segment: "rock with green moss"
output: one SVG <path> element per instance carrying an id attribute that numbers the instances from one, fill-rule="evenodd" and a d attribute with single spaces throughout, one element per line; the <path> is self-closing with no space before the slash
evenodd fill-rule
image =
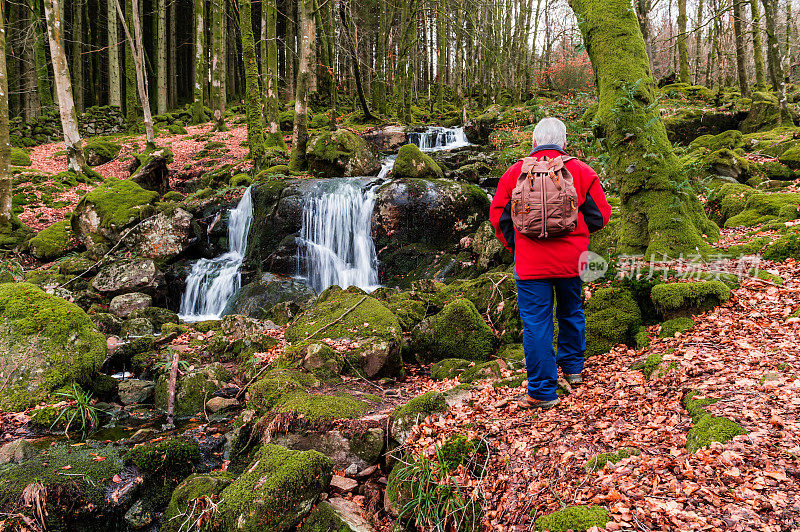
<path id="1" fill-rule="evenodd" d="M 96 188 L 85 195 L 78 203 L 71 218 L 72 230 L 77 237 L 87 248 L 91 249 L 100 244 L 116 244 L 126 229 L 155 212 L 153 205 L 158 197 L 158 193 L 146 190 L 132 181 L 109 178 Z"/>
<path id="2" fill-rule="evenodd" d="M 323 342 L 311 342 L 302 342 L 293 346 L 287 346 L 285 352 L 286 358 L 295 362 L 302 366 L 303 369 L 310 372 L 323 381 L 332 379 L 341 374 L 344 367 L 344 357 L 338 354 L 327 344 Z"/>
<path id="3" fill-rule="evenodd" d="M 569 506 L 537 518 L 534 525 L 534 529 L 538 531 L 561 532 L 573 531 L 578 532 L 583 532 L 593 527 L 603 528 L 611 519 L 607 510 L 601 507 L 595 506 Z"/>
<path id="4" fill-rule="evenodd" d="M 32 522 L 38 522 L 39 517 L 31 506 L 21 506 L 22 494 L 28 486 L 33 486 L 47 511 L 44 524 L 47 530 L 77 530 L 90 523 L 99 529 L 108 530 L 115 528 L 115 511 L 130 500 L 117 489 L 125 485 L 127 490 L 134 486 L 127 482 L 113 483 L 110 479 L 123 472 L 123 462 L 116 447 L 109 445 L 85 445 L 78 447 L 60 444 L 47 447 L 23 462 L 0 465 L 0 513 L 21 512 Z M 98 461 L 97 456 L 103 456 L 103 460 Z"/>
<path id="5" fill-rule="evenodd" d="M 457 358 L 447 358 L 433 364 L 430 369 L 431 378 L 436 381 L 439 381 L 456 378 L 473 363 L 471 361 Z"/>
<path id="6" fill-rule="evenodd" d="M 295 315 L 308 308 L 315 295 L 314 291 L 305 283 L 296 280 L 290 277 L 265 272 L 260 278 L 243 286 L 229 301 L 224 310 L 223 315 L 234 314 L 243 315 L 258 319 L 272 319 L 272 310 L 278 304 L 287 303 Z"/>
<path id="7" fill-rule="evenodd" d="M 356 288 L 345 290 L 333 285 L 323 292 L 316 301 L 313 307 L 300 314 L 297 318 L 286 330 L 285 336 L 288 341 L 294 343 L 316 340 L 345 338 L 351 340 L 351 348 L 346 356 L 349 363 L 354 365 L 359 372 L 363 372 L 368 378 L 396 375 L 403 365 L 400 353 L 401 343 L 401 326 L 396 316 L 377 300 Z"/>
<path id="8" fill-rule="evenodd" d="M 378 462 L 382 455 L 385 438 L 385 432 L 382 428 L 375 427 L 355 430 L 339 429 L 320 432 L 310 431 L 297 431 L 276 435 L 272 438 L 271 442 L 291 449 L 304 451 L 313 449 L 329 457 L 333 461 L 335 470 L 345 470 L 350 467 L 354 466 L 360 471 Z"/>
<path id="9" fill-rule="evenodd" d="M 163 261 L 172 259 L 184 252 L 194 243 L 199 235 L 193 222 L 193 216 L 182 208 L 169 208 L 143 221 L 125 237 L 125 246 L 138 256 Z"/>
<path id="10" fill-rule="evenodd" d="M 185 524 L 197 521 L 205 507 L 201 507 L 197 502 L 201 497 L 207 497 L 212 500 L 219 500 L 218 495 L 237 478 L 234 474 L 225 471 L 190 475 L 173 492 L 168 506 L 163 516 L 161 530 L 163 532 L 179 532 Z"/>
<path id="11" fill-rule="evenodd" d="M 139 154 L 133 154 L 134 159 L 130 167 L 131 172 L 130 181 L 138 184 L 143 188 L 147 190 L 157 192 L 161 197 L 170 190 L 168 165 L 173 162 L 173 155 L 170 149 L 161 147 L 163 148 L 149 149 Z"/>
<path id="12" fill-rule="evenodd" d="M 609 462 L 615 464 L 624 459 L 633 456 L 637 456 L 641 453 L 639 449 L 627 447 L 623 447 L 615 451 L 605 453 L 601 453 L 588 460 L 584 466 L 585 470 L 590 472 L 600 470 Z"/>
<path id="13" fill-rule="evenodd" d="M 11 166 L 24 167 L 28 167 L 32 165 L 32 162 L 30 158 L 28 151 L 22 148 L 16 147 L 11 147 L 10 158 L 9 162 Z"/>
<path id="14" fill-rule="evenodd" d="M 720 225 L 726 224 L 727 220 L 739 214 L 745 210 L 748 198 L 752 195 L 760 193 L 757 190 L 747 185 L 734 183 L 725 183 L 711 191 L 707 199 L 705 206 L 706 211 L 710 219 Z"/>
<path id="15" fill-rule="evenodd" d="M 478 380 L 489 379 L 498 379 L 502 376 L 500 364 L 495 360 L 484 362 L 485 363 L 476 364 L 464 370 L 458 377 L 459 382 L 464 383 L 471 383 Z"/>
<path id="16" fill-rule="evenodd" d="M 179 377 L 177 382 L 175 400 L 175 416 L 179 419 L 189 418 L 203 411 L 206 403 L 213 393 L 220 389 L 230 377 L 230 373 L 221 363 L 213 363 Z M 157 408 L 166 411 L 167 407 L 168 375 L 163 375 L 157 380 L 155 392 L 155 404 Z"/>
<path id="17" fill-rule="evenodd" d="M 372 525 L 362 517 L 362 508 L 354 502 L 339 497 L 335 497 L 320 503 L 304 522 L 299 532 L 374 532 Z"/>
<path id="18" fill-rule="evenodd" d="M 377 174 L 381 168 L 381 164 L 376 152 L 372 146 L 360 137 L 347 130 L 340 129 L 333 132 L 325 131 L 311 138 L 307 148 L 307 158 L 309 169 L 316 175 L 323 177 L 338 177 L 369 176 Z"/>
<path id="19" fill-rule="evenodd" d="M 605 287 L 597 290 L 586 303 L 584 308 L 586 319 L 586 356 L 592 356 L 608 352 L 613 346 L 621 343 L 626 344 L 633 343 L 635 334 L 641 324 L 641 311 L 630 291 L 617 287 Z"/>
<path id="20" fill-rule="evenodd" d="M 72 246 L 71 239 L 70 221 L 65 220 L 57 222 L 42 230 L 28 242 L 31 254 L 38 259 L 44 261 L 50 261 L 63 256 L 67 253 Z"/>
<path id="21" fill-rule="evenodd" d="M 125 456 L 125 461 L 134 464 L 140 472 L 144 473 L 151 477 L 168 477 L 174 479 L 179 479 L 187 476 L 192 473 L 195 467 L 200 462 L 200 449 L 196 440 L 184 440 L 176 438 L 171 438 L 164 440 L 144 443 L 133 448 Z"/>
<path id="22" fill-rule="evenodd" d="M 415 426 L 428 416 L 434 413 L 447 413 L 448 407 L 445 394 L 434 391 L 430 391 L 425 393 L 410 400 L 404 405 L 397 408 L 392 415 L 391 432 L 391 437 L 402 445 L 408 437 Z"/>
<path id="23" fill-rule="evenodd" d="M 84 150 L 84 154 L 86 161 L 89 166 L 96 166 L 104 164 L 117 158 L 121 149 L 121 145 L 115 142 L 101 138 L 92 138 L 85 143 Z"/>
<path id="24" fill-rule="evenodd" d="M 228 184 L 232 187 L 247 187 L 251 185 L 253 180 L 249 174 L 243 173 L 232 175 Z"/>
<path id="25" fill-rule="evenodd" d="M 30 442 L 22 438 L 20 438 L 1 445 L 0 448 L 0 465 L 6 464 L 11 462 L 15 463 L 19 463 L 29 459 L 36 455 L 38 451 L 34 447 Z"/>
<path id="26" fill-rule="evenodd" d="M 733 178 L 742 183 L 746 182 L 752 177 L 754 169 L 753 164 L 739 153 L 727 148 L 723 148 L 701 156 L 700 160 L 703 166 L 710 174 L 720 176 Z"/>
<path id="27" fill-rule="evenodd" d="M 132 311 L 129 317 L 134 318 L 144 318 L 150 321 L 155 331 L 160 331 L 164 333 L 172 332 L 168 330 L 164 330 L 164 326 L 168 324 L 176 325 L 175 333 L 181 331 L 178 325 L 179 321 L 178 314 L 165 308 L 151 307 Z"/>
<path id="28" fill-rule="evenodd" d="M 795 231 L 789 231 L 774 242 L 771 242 L 764 253 L 764 258 L 768 260 L 781 261 L 791 258 L 800 259 L 800 232 Z"/>
<path id="29" fill-rule="evenodd" d="M 425 320 L 413 329 L 410 348 L 417 358 L 424 364 L 448 358 L 458 358 L 476 361 L 486 361 L 494 350 L 497 341 L 494 333 L 470 300 L 462 298 L 449 303 L 437 314 Z"/>
<path id="30" fill-rule="evenodd" d="M 647 380 L 651 379 L 655 375 L 656 378 L 660 378 L 668 374 L 673 369 L 677 369 L 677 363 L 673 361 L 668 363 L 664 361 L 664 357 L 662 353 L 651 353 L 645 358 L 637 360 L 631 365 L 631 369 L 641 371 Z"/>
<path id="31" fill-rule="evenodd" d="M 742 133 L 737 130 L 729 130 L 717 135 L 703 135 L 693 140 L 689 145 L 689 151 L 697 151 L 705 153 L 711 153 L 723 149 L 734 150 L 743 146 L 744 142 Z"/>
<path id="32" fill-rule="evenodd" d="M 43 399 L 49 392 L 72 382 L 87 386 L 99 369 L 106 356 L 106 339 L 95 327 L 90 319 L 81 308 L 58 297 L 46 293 L 36 286 L 26 283 L 0 283 L 0 374 L 5 375 L 6 383 L 0 391 L 0 409 L 7 411 L 20 411 Z"/>
<path id="33" fill-rule="evenodd" d="M 443 177 L 443 172 L 439 165 L 428 155 L 423 152 L 414 144 L 406 144 L 400 148 L 394 165 L 392 170 L 392 174 L 395 179 L 407 178 L 434 179 L 439 179 Z"/>
<path id="34" fill-rule="evenodd" d="M 693 421 L 694 425 L 687 435 L 687 450 L 691 453 L 708 446 L 713 442 L 725 443 L 738 435 L 747 434 L 747 430 L 738 423 L 724 417 L 714 416 L 707 412 L 705 407 L 719 401 L 714 398 L 697 398 L 699 391 L 693 390 L 684 395 L 682 402 Z"/>
<path id="35" fill-rule="evenodd" d="M 791 117 L 787 115 L 782 111 L 778 98 L 775 94 L 764 92 L 754 92 L 752 95 L 752 102 L 749 113 L 744 121 L 740 124 L 739 128 L 744 134 L 772 129 L 783 124 L 792 125 Z"/>
<path id="36" fill-rule="evenodd" d="M 664 283 L 654 286 L 651 291 L 651 298 L 657 311 L 668 319 L 696 314 L 709 310 L 721 304 L 729 299 L 731 294 L 730 287 L 719 281 L 700 281 L 698 282 L 676 283 Z"/>
<path id="37" fill-rule="evenodd" d="M 666 321 L 661 324 L 661 330 L 658 337 L 665 338 L 671 338 L 677 333 L 682 333 L 686 330 L 694 326 L 694 320 L 688 317 L 678 317 Z"/>
<path id="38" fill-rule="evenodd" d="M 796 171 L 800 169 L 800 142 L 798 144 L 787 150 L 779 156 L 779 162 L 791 169 Z"/>
<path id="39" fill-rule="evenodd" d="M 163 284 L 164 280 L 163 274 L 158 270 L 153 260 L 147 259 L 133 259 L 114 262 L 103 267 L 93 279 L 91 285 L 94 290 L 107 297 L 113 297 L 121 294 L 133 292 L 140 292 L 152 295 L 156 293 Z"/>
<path id="40" fill-rule="evenodd" d="M 751 227 L 768 222 L 777 221 L 783 222 L 796 219 L 800 210 L 800 193 L 759 193 L 747 195 L 747 200 L 742 211 L 726 220 L 725 227 L 735 227 L 740 226 Z"/>
<path id="41" fill-rule="evenodd" d="M 479 267 L 485 270 L 492 266 L 503 264 L 509 264 L 513 261 L 513 257 L 507 251 L 499 240 L 495 235 L 494 229 L 490 221 L 485 221 L 480 226 L 473 238 L 472 246 L 474 251 L 478 258 L 477 263 Z"/>
<path id="42" fill-rule="evenodd" d="M 332 477 L 333 461 L 316 451 L 292 451 L 280 446 L 268 444 L 261 447 L 245 472 L 220 493 L 220 502 L 218 508 L 219 521 L 223 529 L 247 532 L 285 532 L 296 526 L 311 509 L 321 493 L 327 489 Z"/>

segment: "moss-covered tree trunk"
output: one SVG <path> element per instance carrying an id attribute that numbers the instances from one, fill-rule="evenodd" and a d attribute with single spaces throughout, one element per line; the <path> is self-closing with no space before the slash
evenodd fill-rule
<path id="1" fill-rule="evenodd" d="M 119 39 L 116 6 L 116 0 L 107 0 L 107 18 L 108 22 L 107 29 L 108 62 L 109 92 L 109 104 L 113 106 L 122 107 L 122 99 L 120 77 L 120 71 L 119 50 L 118 45 Z"/>
<path id="2" fill-rule="evenodd" d="M 285 151 L 286 145 L 280 130 L 279 117 L 279 105 L 278 84 L 279 80 L 278 67 L 277 24 L 277 0 L 265 0 L 262 4 L 261 58 L 264 100 L 263 118 L 267 129 L 267 134 L 264 140 L 265 146 L 272 147 Z M 243 41 L 243 51 L 244 49 L 244 36 Z"/>
<path id="3" fill-rule="evenodd" d="M 156 39 L 155 43 L 157 50 L 156 58 L 157 70 L 156 76 L 157 82 L 157 113 L 160 114 L 166 113 L 168 108 L 168 82 L 167 47 L 168 43 L 167 32 L 167 5 L 166 0 L 157 0 L 156 19 Z"/>
<path id="4" fill-rule="evenodd" d="M 577 16 L 586 47 L 594 70 L 599 99 L 596 137 L 602 138 L 610 159 L 609 171 L 619 186 L 622 202 L 620 232 L 620 246 L 624 252 L 643 253 L 648 257 L 674 256 L 681 253 L 706 252 L 710 248 L 702 236 L 714 237 L 718 235 L 717 227 L 707 219 L 672 150 L 655 99 L 656 88 L 652 78 L 646 50 L 637 19 L 627 0 L 569 0 Z"/>
<path id="5" fill-rule="evenodd" d="M 211 97 L 213 109 L 214 124 L 214 131 L 226 131 L 225 118 L 226 97 L 224 84 L 225 72 L 225 56 L 226 52 L 225 41 L 226 32 L 225 25 L 225 0 L 211 0 L 211 54 L 210 58 L 211 76 Z"/>
<path id="6" fill-rule="evenodd" d="M 744 43 L 741 5 L 739 0 L 733 0 L 733 21 L 736 55 L 737 73 L 740 90 L 743 97 L 749 97 L 750 92 L 747 77 L 747 62 L 745 54 L 745 41 Z"/>
<path id="7" fill-rule="evenodd" d="M 678 0 L 678 42 L 679 68 L 679 80 L 683 83 L 690 83 L 689 64 L 687 41 L 687 0 Z"/>
<path id="8" fill-rule="evenodd" d="M 177 2 L 173 1 L 168 3 L 169 7 L 169 74 L 170 78 L 169 89 L 169 97 L 168 104 L 169 108 L 173 108 L 177 106 L 179 81 L 178 74 L 177 45 Z"/>
<path id="9" fill-rule="evenodd" d="M 298 5 L 300 24 L 299 61 L 296 84 L 295 103 L 295 109 L 290 166 L 293 170 L 302 170 L 306 168 L 306 150 L 308 139 L 307 114 L 312 70 L 315 66 L 312 61 L 315 44 L 315 23 L 313 11 L 313 0 L 299 0 Z"/>
<path id="10" fill-rule="evenodd" d="M 71 73 L 73 82 L 72 86 L 75 105 L 78 113 L 82 113 L 84 109 L 83 72 L 83 14 L 84 0 L 73 0 L 71 7 L 72 22 L 71 45 L 72 55 L 71 59 L 72 65 Z"/>
<path id="11" fill-rule="evenodd" d="M 263 131 L 264 127 L 262 116 L 262 100 L 259 93 L 258 70 L 252 26 L 251 5 L 250 0 L 239 0 L 239 23 L 245 71 L 245 102 L 247 125 L 248 143 L 253 164 L 257 170 L 262 167 L 265 155 Z M 266 6 L 262 5 L 262 9 Z"/>
<path id="12" fill-rule="evenodd" d="M 57 96 L 68 161 L 68 170 L 78 173 L 84 173 L 85 165 L 80 135 L 78 129 L 77 115 L 74 103 L 69 69 L 63 42 L 63 24 L 56 0 L 44 0 L 45 14 Z"/>
<path id="13" fill-rule="evenodd" d="M 767 52 L 772 65 L 771 73 L 773 86 L 773 90 L 778 93 L 782 114 L 789 115 L 786 89 L 786 85 L 788 81 L 787 70 L 784 69 L 783 58 L 777 32 L 777 0 L 762 0 L 766 25 L 768 44 Z M 791 117 L 787 118 L 791 123 Z"/>
<path id="14" fill-rule="evenodd" d="M 194 0 L 194 81 L 192 111 L 192 124 L 198 124 L 204 122 L 206 118 L 203 99 L 207 68 L 206 59 L 205 0 Z"/>
<path id="15" fill-rule="evenodd" d="M 766 91 L 766 81 L 764 65 L 763 49 L 761 31 L 760 10 L 758 4 L 758 0 L 750 0 L 752 23 L 752 31 L 753 49 L 755 76 L 755 91 Z"/>
<path id="16" fill-rule="evenodd" d="M 7 232 L 11 225 L 12 211 L 12 177 L 9 171 L 10 155 L 10 147 L 8 92 L 8 81 L 6 65 L 6 47 L 5 16 L 4 3 L 0 0 L 0 231 Z"/>
<path id="17" fill-rule="evenodd" d="M 702 23 L 704 0 L 698 0 L 695 33 L 695 84 L 699 85 L 700 83 L 702 60 L 702 37 L 703 33 L 702 28 Z"/>
<path id="18" fill-rule="evenodd" d="M 53 100 L 50 83 L 47 59 L 45 51 L 45 32 L 42 27 L 41 22 L 41 13 L 40 2 L 37 0 L 29 0 L 29 6 L 32 13 L 32 24 L 31 29 L 34 36 L 34 54 L 37 76 L 37 86 L 39 94 L 39 98 L 42 108 L 50 108 L 53 104 Z"/>
<path id="19" fill-rule="evenodd" d="M 130 46 L 124 46 L 125 68 L 125 105 L 126 121 L 129 128 L 134 128 L 138 121 L 139 116 L 137 98 L 136 75 L 136 69 L 135 62 L 132 50 Z M 121 17 L 125 22 L 129 28 L 133 26 L 133 2 L 137 2 L 140 0 L 125 0 L 124 13 L 124 17 Z"/>

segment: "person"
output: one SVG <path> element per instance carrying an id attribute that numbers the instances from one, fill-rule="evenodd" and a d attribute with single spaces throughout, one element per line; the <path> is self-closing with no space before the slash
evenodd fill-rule
<path id="1" fill-rule="evenodd" d="M 497 237 L 514 257 L 514 276 L 517 285 L 519 310 L 523 324 L 523 343 L 528 381 L 527 391 L 517 403 L 525 409 L 554 407 L 560 402 L 557 393 L 557 366 L 561 368 L 567 382 L 574 386 L 582 384 L 585 344 L 585 322 L 582 304 L 582 280 L 580 276 L 580 260 L 586 260 L 590 233 L 600 230 L 608 223 L 611 211 L 597 174 L 584 162 L 573 158 L 566 161 L 564 165 L 573 178 L 579 204 L 576 229 L 565 235 L 549 238 L 529 238 L 515 229 L 511 216 L 512 193 L 520 176 L 523 161 L 519 161 L 510 167 L 501 178 L 490 208 L 490 219 Z M 556 118 L 545 118 L 538 123 L 533 132 L 533 150 L 529 156 L 539 160 L 544 157 L 550 159 L 566 155 L 566 125 Z M 556 353 L 553 348 L 554 325 L 553 320 L 554 292 L 559 330 Z"/>

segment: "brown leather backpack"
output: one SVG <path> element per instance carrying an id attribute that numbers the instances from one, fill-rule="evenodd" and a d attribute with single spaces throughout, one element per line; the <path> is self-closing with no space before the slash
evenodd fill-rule
<path id="1" fill-rule="evenodd" d="M 520 175 L 511 197 L 511 215 L 514 226 L 518 232 L 530 238 L 539 239 L 559 237 L 570 233 L 577 227 L 578 211 L 578 197 L 572 177 L 564 163 L 574 158 L 569 156 L 559 156 L 551 159 L 528 157 L 524 158 Z"/>

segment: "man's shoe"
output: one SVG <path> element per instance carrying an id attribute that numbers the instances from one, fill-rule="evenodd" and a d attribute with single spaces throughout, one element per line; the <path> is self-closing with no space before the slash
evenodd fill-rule
<path id="1" fill-rule="evenodd" d="M 564 376 L 567 383 L 571 386 L 577 386 L 583 384 L 582 374 L 567 374 Z"/>
<path id="2" fill-rule="evenodd" d="M 540 409 L 544 410 L 556 406 L 560 403 L 560 399 L 558 398 L 548 401 L 535 399 L 531 397 L 526 393 L 523 398 L 519 399 L 517 402 L 518 407 L 525 410 L 536 409 Z"/>

